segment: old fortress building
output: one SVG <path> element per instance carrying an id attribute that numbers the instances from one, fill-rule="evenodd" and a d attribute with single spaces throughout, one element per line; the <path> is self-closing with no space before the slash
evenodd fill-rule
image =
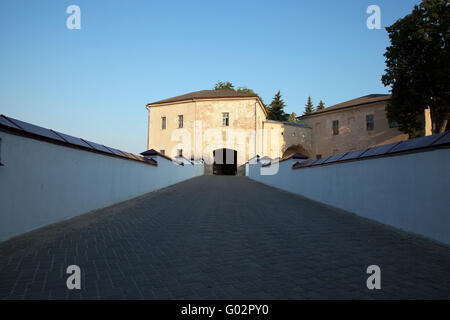
<path id="1" fill-rule="evenodd" d="M 280 122 L 267 119 L 267 113 L 261 100 L 257 95 L 227 90 L 202 90 L 147 104 L 148 116 L 148 149 L 153 149 L 163 154 L 173 157 L 181 155 L 189 159 L 203 159 L 214 168 L 214 173 L 234 172 L 255 155 L 266 156 L 273 158 L 284 158 L 296 153 L 300 153 L 310 158 L 326 157 L 335 154 L 405 140 L 409 137 L 398 130 L 396 124 L 388 122 L 385 112 L 386 103 L 391 96 L 380 94 L 373 94 L 341 103 L 299 118 L 298 122 Z M 231 167 L 231 171 L 224 170 Z"/>

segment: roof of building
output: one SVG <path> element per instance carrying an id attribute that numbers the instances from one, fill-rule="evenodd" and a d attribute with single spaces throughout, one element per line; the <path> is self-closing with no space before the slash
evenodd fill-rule
<path id="1" fill-rule="evenodd" d="M 150 103 L 147 105 L 155 105 L 182 101 L 199 99 L 230 98 L 237 98 L 241 97 L 248 98 L 252 97 L 259 98 L 257 94 L 246 93 L 227 89 L 221 89 L 219 90 L 205 90 L 197 91 L 181 95 L 166 99 Z"/>
<path id="2" fill-rule="evenodd" d="M 320 114 L 341 109 L 349 108 L 364 105 L 381 101 L 385 101 L 390 99 L 392 95 L 386 94 L 372 94 L 364 96 L 354 99 L 331 106 L 320 111 L 313 112 L 312 114 L 300 116 L 299 118 L 302 118 Z"/>

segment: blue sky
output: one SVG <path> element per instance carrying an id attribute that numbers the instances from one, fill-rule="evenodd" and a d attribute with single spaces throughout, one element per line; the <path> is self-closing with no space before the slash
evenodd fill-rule
<path id="1" fill-rule="evenodd" d="M 321 98 L 327 106 L 372 93 L 389 93 L 380 80 L 385 68 L 383 53 L 389 42 L 384 28 L 410 12 L 419 0 L 271 1 L 155 1 L 29 0 L 1 0 L 0 5 L 0 113 L 124 150 L 138 153 L 146 149 L 147 127 L 146 103 L 193 91 L 212 88 L 218 80 L 233 82 L 237 86 L 246 86 L 255 90 L 269 104 L 276 91 L 280 90 L 287 105 L 286 111 L 301 114 L 309 94 L 316 105 Z M 66 8 L 74 3 L 81 8 L 81 30 L 67 30 L 66 25 Z M 366 8 L 373 3 L 381 8 L 381 30 L 368 30 Z"/>

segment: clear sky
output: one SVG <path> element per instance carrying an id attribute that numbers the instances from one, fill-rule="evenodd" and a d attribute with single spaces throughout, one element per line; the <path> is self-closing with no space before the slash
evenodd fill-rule
<path id="1" fill-rule="evenodd" d="M 380 80 L 385 68 L 383 54 L 389 42 L 384 28 L 410 12 L 419 0 L 265 1 L 221 1 L 209 0 L 173 1 L 27 0 L 1 0 L 0 8 L 0 113 L 137 154 L 146 149 L 147 129 L 146 103 L 194 91 L 212 88 L 217 81 L 231 81 L 237 86 L 246 86 L 255 90 L 269 104 L 276 91 L 280 90 L 287 105 L 286 111 L 301 114 L 309 94 L 315 105 L 322 99 L 327 106 L 372 93 L 389 93 Z M 73 3 L 81 8 L 81 30 L 69 30 L 66 26 L 66 8 Z M 369 5 L 378 5 L 381 9 L 381 30 L 369 30 L 366 26 L 367 15 L 366 10 Z"/>

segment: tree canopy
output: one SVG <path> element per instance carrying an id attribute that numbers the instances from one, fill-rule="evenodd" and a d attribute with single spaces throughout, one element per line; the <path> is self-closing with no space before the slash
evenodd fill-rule
<path id="1" fill-rule="evenodd" d="M 309 95 L 308 97 L 307 104 L 305 106 L 305 110 L 303 114 L 303 115 L 307 115 L 312 113 L 314 112 L 314 108 L 311 97 Z"/>
<path id="2" fill-rule="evenodd" d="M 281 121 L 285 121 L 287 120 L 287 116 L 285 112 L 284 111 L 285 104 L 282 98 L 281 99 L 281 94 L 279 90 L 275 95 L 272 101 L 268 107 L 267 109 L 268 113 L 267 119 L 272 120 Z"/>
<path id="3" fill-rule="evenodd" d="M 234 85 L 231 82 L 227 81 L 225 82 L 219 81 L 215 84 L 214 89 L 215 90 L 221 90 L 226 89 L 235 91 Z"/>
<path id="4" fill-rule="evenodd" d="M 297 116 L 295 112 L 290 113 L 292 114 L 287 115 L 286 121 L 291 122 L 297 122 Z"/>
<path id="5" fill-rule="evenodd" d="M 216 90 L 223 90 L 223 89 L 227 90 L 231 90 L 237 92 L 249 94 L 259 95 L 253 90 L 243 86 L 239 86 L 236 90 L 235 87 L 231 82 L 227 81 L 226 82 L 218 81 L 215 85 L 213 89 Z M 268 112 L 268 108 L 261 97 L 259 97 L 263 105 L 267 112 Z"/>
<path id="6" fill-rule="evenodd" d="M 318 105 L 317 104 L 315 111 L 320 111 L 325 109 L 325 105 L 323 101 L 321 99 Z"/>
<path id="7" fill-rule="evenodd" d="M 398 20 L 392 25 L 386 28 L 391 44 L 386 50 L 386 72 L 382 77 L 382 83 L 386 86 L 391 86 L 392 99 L 388 102 L 386 109 L 389 121 L 396 121 L 401 131 L 407 133 L 412 137 L 418 136 L 423 127 L 420 117 L 426 108 L 430 108 L 433 129 L 433 133 L 445 131 L 448 124 L 450 105 L 450 2 L 446 0 L 423 0 L 421 4 L 415 6 L 413 12 Z"/>
<path id="8" fill-rule="evenodd" d="M 222 89 L 230 90 L 243 93 L 252 94 L 256 94 L 253 90 L 246 87 L 241 86 L 236 89 L 235 88 L 235 87 L 231 82 L 227 81 L 225 82 L 219 81 L 215 84 L 214 89 L 215 90 L 224 90 Z"/>

